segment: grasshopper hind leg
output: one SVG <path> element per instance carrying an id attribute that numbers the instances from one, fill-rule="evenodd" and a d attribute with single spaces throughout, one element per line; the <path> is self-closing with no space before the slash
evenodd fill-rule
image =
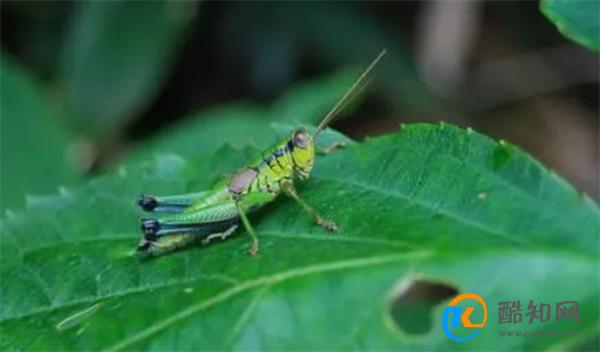
<path id="1" fill-rule="evenodd" d="M 155 197 L 141 194 L 138 198 L 137 203 L 140 207 L 143 210 L 148 212 L 152 211 L 157 207 L 158 203 L 157 199 Z"/>
<path id="2" fill-rule="evenodd" d="M 214 233 L 220 233 L 225 230 L 229 229 L 232 225 L 237 225 L 238 219 L 234 218 L 214 222 L 198 223 L 166 223 L 159 218 L 145 218 L 140 220 L 140 228 L 146 240 L 151 241 L 155 241 L 160 238 L 172 236 L 181 233 L 189 233 L 197 236 L 210 235 Z"/>
<path id="3" fill-rule="evenodd" d="M 160 224 L 158 220 L 154 219 L 142 219 L 140 223 L 140 228 L 142 231 L 144 235 L 145 239 L 152 240 L 156 240 L 156 238 L 160 230 Z"/>
<path id="4" fill-rule="evenodd" d="M 232 235 L 239 226 L 235 223 L 223 231 L 211 234 L 205 237 L 194 233 L 173 233 L 168 236 L 161 237 L 153 240 L 146 238 L 141 239 L 139 244 L 136 250 L 144 257 L 157 257 L 165 254 L 170 253 L 193 244 L 197 244 L 200 243 L 204 245 L 208 244 L 214 239 L 219 239 L 223 240 Z"/>
<path id="5" fill-rule="evenodd" d="M 191 204 L 191 201 L 184 201 L 182 200 L 178 202 L 172 201 L 165 201 L 153 196 L 143 194 L 138 197 L 137 204 L 143 211 L 148 212 L 173 212 L 177 213 L 182 211 Z"/>
<path id="6" fill-rule="evenodd" d="M 150 240 L 146 238 L 142 238 L 137 248 L 142 257 L 155 257 L 172 252 L 191 244 L 197 241 L 197 236 L 190 233 L 178 233 L 167 237 L 163 237 L 155 240 Z"/>
<path id="7" fill-rule="evenodd" d="M 144 212 L 155 212 L 178 213 L 183 211 L 195 202 L 211 196 L 211 192 L 200 192 L 198 193 L 193 193 L 180 195 L 160 197 L 142 194 L 138 198 L 136 203 Z"/>
<path id="8" fill-rule="evenodd" d="M 259 249 L 259 242 L 255 232 L 248 219 L 246 214 L 237 201 L 236 206 L 245 229 L 251 237 L 252 242 L 251 246 L 247 249 L 248 254 L 253 256 L 257 254 Z"/>

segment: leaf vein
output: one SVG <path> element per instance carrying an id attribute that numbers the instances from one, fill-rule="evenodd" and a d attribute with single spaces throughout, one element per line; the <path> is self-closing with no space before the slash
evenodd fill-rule
<path id="1" fill-rule="evenodd" d="M 73 300 L 65 304 L 48 306 L 29 311 L 25 313 L 1 318 L 0 323 L 17 320 L 25 319 L 37 315 L 52 312 L 62 308 L 66 308 L 81 304 L 86 304 L 97 303 L 101 300 L 124 297 L 130 295 L 141 293 L 151 290 L 167 288 L 172 286 L 189 284 L 197 281 L 208 280 L 218 281 L 234 285 L 233 281 L 237 282 L 236 279 L 226 277 L 209 275 L 207 276 L 199 276 L 186 280 L 173 280 L 163 284 L 138 286 L 136 288 L 123 290 L 119 292 L 91 297 L 87 297 L 79 299 Z"/>
<path id="2" fill-rule="evenodd" d="M 142 341 L 180 321 L 189 317 L 199 312 L 225 301 L 238 294 L 247 290 L 264 285 L 273 284 L 287 280 L 295 277 L 299 277 L 331 271 L 356 268 L 360 268 L 373 265 L 380 265 L 408 259 L 427 257 L 432 255 L 432 251 L 419 251 L 410 253 L 359 258 L 335 262 L 318 264 L 309 266 L 292 269 L 268 276 L 260 277 L 256 279 L 243 282 L 212 297 L 187 308 L 163 320 L 158 322 L 135 334 L 113 345 L 106 349 L 108 351 L 122 350 L 135 343 Z"/>
<path id="3" fill-rule="evenodd" d="M 473 219 L 467 218 L 460 214 L 443 209 L 435 209 L 435 204 L 414 198 L 411 198 L 404 194 L 394 191 L 387 191 L 371 185 L 346 179 L 338 179 L 319 176 L 318 179 L 335 183 L 342 184 L 353 187 L 360 188 L 364 190 L 380 194 L 384 197 L 393 197 L 404 200 L 410 203 L 413 203 L 421 207 L 453 219 L 464 224 L 495 236 L 503 238 L 511 242 L 522 244 L 530 245 L 530 242 L 521 238 L 513 237 L 506 233 L 495 229 Z"/>

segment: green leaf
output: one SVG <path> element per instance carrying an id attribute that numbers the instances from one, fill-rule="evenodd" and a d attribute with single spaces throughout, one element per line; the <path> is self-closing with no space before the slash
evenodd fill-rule
<path id="1" fill-rule="evenodd" d="M 140 113 L 157 93 L 177 50 L 186 25 L 195 13 L 195 3 L 184 2 L 153 1 L 144 3 L 125 1 L 91 1 L 76 4 L 76 13 L 65 42 L 66 47 L 62 64 L 66 104 L 70 114 L 81 128 L 90 133 L 104 133 L 112 131 Z"/>
<path id="2" fill-rule="evenodd" d="M 1 190 L 0 211 L 21 208 L 24 204 L 26 194 L 56 193 L 58 186 L 73 183 L 76 179 L 76 172 L 67 158 L 67 153 L 70 137 L 61 127 L 58 119 L 38 83 L 10 58 L 3 54 L 0 69 L 0 89 L 1 149 L 0 186 Z"/>
<path id="3" fill-rule="evenodd" d="M 205 155 L 209 155 L 226 143 L 230 143 L 233 147 L 240 148 L 252 144 L 257 141 L 271 140 L 272 131 L 265 127 L 264 110 L 255 105 L 239 103 L 211 109 L 195 114 L 188 119 L 170 127 L 156 136 L 150 138 L 142 143 L 125 158 L 128 163 L 145 159 L 156 154 L 175 154 L 186 157 L 195 157 Z"/>
<path id="4" fill-rule="evenodd" d="M 297 125 L 307 123 L 317 124 L 344 94 L 358 75 L 353 71 L 341 71 L 301 83 L 291 89 L 268 108 L 249 103 L 236 103 L 199 112 L 155 136 L 148 139 L 126 157 L 127 162 L 138 161 L 158 153 L 169 153 L 187 157 L 195 157 L 212 153 L 226 142 L 237 148 L 251 146 L 262 149 L 273 143 L 275 139 L 283 137 L 291 128 L 290 124 Z M 273 127 L 280 126 L 283 128 L 275 128 L 276 134 L 268 126 L 269 121 L 274 123 Z M 343 118 L 344 110 L 338 118 Z"/>
<path id="5" fill-rule="evenodd" d="M 134 199 L 139 193 L 172 194 L 199 190 L 208 186 L 213 179 L 244 164 L 244 155 L 228 146 L 195 160 L 165 155 L 140 165 L 129 167 L 56 197 L 33 200 L 26 212 L 12 215 L 3 220 L 0 237 L 2 273 L 0 319 L 2 349 L 53 350 L 216 350 L 227 349 L 272 350 L 355 350 L 514 350 L 565 349 L 589 338 L 598 338 L 598 229 L 599 209 L 595 203 L 515 147 L 453 126 L 418 125 L 407 126 L 400 132 L 355 144 L 318 160 L 310 180 L 300 186 L 301 196 L 326 216 L 336 220 L 341 230 L 333 236 L 315 225 L 290 200 L 282 198 L 251 217 L 261 241 L 262 250 L 256 258 L 245 254 L 249 239 L 243 234 L 204 248 L 192 248 L 153 260 L 141 260 L 132 254 L 139 237 Z M 489 309 L 488 323 L 479 336 L 467 342 L 452 342 L 443 334 L 440 319 L 445 303 L 434 304 L 430 317 L 413 317 L 431 322 L 426 334 L 409 336 L 395 324 L 391 308 L 415 279 L 434 282 L 483 296 Z M 577 300 L 580 305 L 580 322 L 567 321 L 498 326 L 497 303 L 504 300 L 521 300 L 526 308 L 529 300 L 551 304 L 564 300 Z M 576 337 L 501 338 L 497 330 L 519 328 L 531 331 L 577 331 Z"/>
<path id="6" fill-rule="evenodd" d="M 540 10 L 549 20 L 555 24 L 557 28 L 563 35 L 580 44 L 592 50 L 596 51 L 600 51 L 600 2 L 596 0 L 542 0 L 540 3 Z"/>

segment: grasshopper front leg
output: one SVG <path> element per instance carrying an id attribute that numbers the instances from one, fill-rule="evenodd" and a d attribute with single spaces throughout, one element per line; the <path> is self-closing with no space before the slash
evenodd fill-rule
<path id="1" fill-rule="evenodd" d="M 294 200 L 313 218 L 316 223 L 331 232 L 335 232 L 338 228 L 335 222 L 328 220 L 324 218 L 315 210 L 310 206 L 302 199 L 300 197 L 295 189 L 294 185 L 292 181 L 288 179 L 283 179 L 285 180 L 280 181 L 280 185 L 285 194 Z"/>
<path id="2" fill-rule="evenodd" d="M 223 232 L 219 233 L 212 234 L 208 236 L 202 240 L 202 244 L 208 244 L 214 239 L 219 239 L 222 241 L 229 237 L 229 236 L 235 232 L 238 227 L 238 225 L 233 225 L 228 229 Z"/>
<path id="3" fill-rule="evenodd" d="M 317 146 L 316 152 L 321 155 L 326 155 L 339 149 L 346 147 L 347 143 L 348 142 L 336 142 L 326 147 L 323 147 Z"/>

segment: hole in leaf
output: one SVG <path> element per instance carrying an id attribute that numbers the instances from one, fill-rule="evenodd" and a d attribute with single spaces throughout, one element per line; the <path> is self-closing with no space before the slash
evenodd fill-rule
<path id="1" fill-rule="evenodd" d="M 414 279 L 407 282 L 401 283 L 394 294 L 390 303 L 389 312 L 391 319 L 403 332 L 413 335 L 420 335 L 428 333 L 432 326 L 432 309 L 440 303 L 458 294 L 458 289 L 447 284 L 443 283 L 419 279 Z"/>

